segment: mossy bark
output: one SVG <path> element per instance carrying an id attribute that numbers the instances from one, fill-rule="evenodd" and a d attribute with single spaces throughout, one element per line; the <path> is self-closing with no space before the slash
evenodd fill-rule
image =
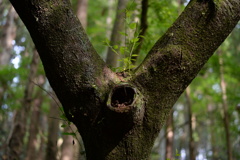
<path id="1" fill-rule="evenodd" d="M 123 160 L 148 159 L 154 140 L 165 121 L 173 105 L 181 94 L 194 78 L 202 67 L 221 43 L 222 43 L 240 19 L 240 4 L 239 0 L 221 0 L 223 1 L 192 0 L 181 15 L 160 40 L 156 43 L 140 66 L 132 73 L 128 75 L 124 73 L 115 73 L 110 70 L 96 52 L 87 37 L 80 23 L 72 11 L 68 0 L 43 0 L 39 1 L 33 0 L 10 0 L 27 27 L 37 48 L 44 66 L 47 78 L 62 104 L 66 115 L 77 127 L 83 139 L 88 160 L 104 160 L 108 159 Z"/>

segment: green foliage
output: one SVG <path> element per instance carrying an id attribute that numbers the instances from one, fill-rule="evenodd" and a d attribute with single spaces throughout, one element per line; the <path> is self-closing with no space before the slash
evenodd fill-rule
<path id="1" fill-rule="evenodd" d="M 104 41 L 104 45 L 108 46 L 115 54 L 120 55 L 121 58 L 118 60 L 120 61 L 122 65 L 119 67 L 113 68 L 113 70 L 118 72 L 127 71 L 129 72 L 132 69 L 136 67 L 132 62 L 134 60 L 133 57 L 139 56 L 135 54 L 133 54 L 134 50 L 138 45 L 140 43 L 138 43 L 140 35 L 140 31 L 138 26 L 138 22 L 136 22 L 134 21 L 132 16 L 134 11 L 135 11 L 137 5 L 135 1 L 132 1 L 124 11 L 125 15 L 125 31 L 123 32 L 119 32 L 120 34 L 124 36 L 124 44 L 122 45 L 114 45 L 112 46 L 110 41 L 111 40 L 107 39 Z"/>
<path id="2" fill-rule="evenodd" d="M 116 1 L 114 0 L 112 4 L 107 0 L 96 0 L 92 1 L 89 1 L 88 7 L 89 5 L 88 12 L 88 24 L 87 29 L 86 31 L 90 40 L 97 52 L 103 58 L 106 51 L 106 46 L 102 45 L 102 42 L 105 41 L 107 35 L 107 38 L 110 34 L 110 30 L 112 29 L 111 22 L 111 20 L 114 19 L 115 15 Z"/>
<path id="3" fill-rule="evenodd" d="M 176 149 L 175 157 L 177 158 L 172 159 L 168 158 L 165 160 L 180 160 L 181 157 L 179 156 L 181 156 L 178 150 Z"/>
<path id="4" fill-rule="evenodd" d="M 69 135 L 75 137 L 76 135 L 76 133 L 72 132 L 62 132 L 62 135 Z"/>
<path id="5" fill-rule="evenodd" d="M 11 82 L 12 81 L 16 74 L 17 69 L 16 69 L 12 66 L 4 66 L 6 67 L 1 67 L 0 70 L 0 86 L 4 86 Z"/>

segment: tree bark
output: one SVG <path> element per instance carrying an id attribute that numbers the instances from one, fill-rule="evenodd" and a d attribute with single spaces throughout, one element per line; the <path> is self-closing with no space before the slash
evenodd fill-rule
<path id="1" fill-rule="evenodd" d="M 126 10 L 128 0 L 118 0 L 117 12 L 114 24 L 111 35 L 110 44 L 111 46 L 116 45 L 120 46 L 123 39 L 123 35 L 120 34 L 120 32 L 124 32 L 125 20 L 124 22 L 125 16 L 125 8 Z M 113 67 L 117 67 L 118 65 L 118 63 L 119 55 L 118 55 L 112 51 L 112 50 L 109 46 L 108 49 L 106 62 L 109 66 Z"/>
<path id="2" fill-rule="evenodd" d="M 157 43 L 152 48 L 143 62 L 133 73 L 127 74 L 125 73 L 117 74 L 111 71 L 96 52 L 92 46 L 79 22 L 70 7 L 71 6 L 68 0 L 59 1 L 57 0 L 43 1 L 22 0 L 10 0 L 27 27 L 38 50 L 47 76 L 52 87 L 56 93 L 64 108 L 65 113 L 68 119 L 76 125 L 83 139 L 86 151 L 87 158 L 92 160 L 96 159 L 107 160 L 117 159 L 121 160 L 128 159 L 146 159 L 149 157 L 154 140 L 168 116 L 170 110 L 178 98 L 195 77 L 199 71 L 218 47 L 230 33 L 240 19 L 240 4 L 239 0 L 230 0 L 214 1 L 192 0 L 185 9 L 185 10 Z"/>
<path id="3" fill-rule="evenodd" d="M 227 100 L 226 83 L 224 77 L 223 63 L 222 52 L 221 50 L 218 51 L 219 55 L 219 59 L 220 71 L 220 83 L 222 94 L 222 100 L 223 114 L 223 120 L 225 132 L 226 140 L 227 150 L 227 154 L 228 160 L 233 160 L 232 153 L 232 146 L 230 138 L 231 137 L 230 133 L 229 118 L 228 107 Z"/>
<path id="4" fill-rule="evenodd" d="M 88 0 L 78 0 L 77 15 L 82 25 L 85 30 L 87 29 L 87 16 Z M 69 152 L 71 152 L 71 151 L 67 151 L 71 148 L 68 148 L 68 144 L 67 142 L 71 141 L 70 140 L 69 141 L 70 137 L 71 136 L 64 136 L 63 141 L 66 141 L 66 142 L 65 144 L 64 142 L 63 142 L 62 151 L 62 155 L 64 154 L 64 157 L 66 154 L 68 158 L 72 156 L 68 156 Z M 83 160 L 87 159 L 85 157 L 85 150 L 83 154 L 82 150 L 85 148 L 83 146 L 82 148 L 80 144 L 84 145 L 83 144 L 82 139 L 80 135 L 78 134 L 79 141 L 78 148 L 80 153 L 78 156 L 80 158 L 77 160 Z M 73 125 L 70 126 L 75 129 L 75 126 Z M 60 159 L 64 160 L 63 156 L 60 157 L 62 158 Z M 75 148 L 75 153 L 76 153 L 76 149 Z M 77 147 L 73 147 L 76 148 L 77 148 Z M 72 153 L 73 152 L 74 152 L 73 150 Z M 75 154 L 74 156 L 76 156 Z M 70 158 L 72 159 L 74 158 Z"/>

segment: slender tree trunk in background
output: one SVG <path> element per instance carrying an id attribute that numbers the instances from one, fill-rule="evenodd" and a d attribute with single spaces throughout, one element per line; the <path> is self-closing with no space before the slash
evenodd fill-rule
<path id="1" fill-rule="evenodd" d="M 36 159 L 37 155 L 36 153 L 38 145 L 39 145 L 37 138 L 37 136 L 39 129 L 39 125 L 36 124 L 39 124 L 40 110 L 40 109 L 42 102 L 42 97 L 37 97 L 39 98 L 35 98 L 33 102 L 33 109 L 31 118 L 31 122 L 29 132 L 29 138 L 27 146 L 27 151 L 25 160 L 31 160 Z"/>
<path id="2" fill-rule="evenodd" d="M 19 158 L 22 153 L 24 147 L 23 140 L 25 136 L 26 131 L 27 119 L 32 102 L 33 96 L 32 98 L 34 87 L 34 83 L 32 82 L 36 75 L 38 67 L 39 57 L 37 51 L 35 50 L 33 54 L 32 61 L 30 65 L 30 71 L 28 76 L 28 80 L 26 86 L 24 94 L 24 96 L 21 109 L 17 110 L 14 117 L 12 128 L 8 141 L 8 156 L 9 160 L 12 160 L 19 159 Z"/>
<path id="3" fill-rule="evenodd" d="M 226 83 L 224 77 L 223 60 L 222 55 L 222 51 L 220 50 L 218 50 L 219 56 L 220 73 L 220 83 L 222 94 L 222 99 L 223 115 L 223 120 L 225 131 L 226 140 L 227 150 L 227 154 L 228 160 L 233 160 L 232 153 L 232 146 L 230 136 L 229 116 L 228 109 L 227 98 L 226 87 Z"/>
<path id="4" fill-rule="evenodd" d="M 170 115 L 167 121 L 166 122 L 166 146 L 165 159 L 172 159 L 174 157 L 173 152 L 173 148 L 174 134 L 174 130 L 173 126 L 174 128 L 173 123 L 174 125 L 173 120 L 173 112 L 171 111 Z"/>
<path id="5" fill-rule="evenodd" d="M 8 5 L 8 12 L 6 17 L 6 21 L 4 25 L 0 25 L 2 33 L 1 31 L 0 36 L 0 71 L 6 67 L 10 62 L 12 55 L 13 47 L 12 43 L 16 36 L 16 28 L 14 20 L 17 14 L 14 9 L 13 7 Z M 4 103 L 4 97 L 8 97 L 7 92 L 6 92 L 8 88 L 9 84 L 9 81 L 7 80 L 1 80 L 0 83 L 0 109 Z M 6 131 L 9 126 L 9 124 L 12 122 L 9 122 L 7 114 L 2 114 L 0 122 L 1 129 L 2 131 Z M 6 155 L 7 149 L 7 143 L 3 136 L 0 139 L 3 143 L 4 140 L 5 142 L 0 148 L 0 153 L 3 149 Z M 4 5 L 2 6 L 0 6 L 1 13 L 0 17 L 1 16 L 5 13 L 3 13 L 4 9 Z M 0 75 L 0 76 L 4 76 L 5 75 Z M 4 157 L 6 156 L 7 157 L 5 154 Z"/>
<path id="6" fill-rule="evenodd" d="M 111 39 L 109 37 L 111 36 L 111 32 L 112 26 L 111 28 L 112 24 L 112 15 L 113 15 L 115 11 L 113 7 L 114 5 L 113 6 L 114 0 L 108 0 L 108 9 L 107 7 L 108 14 L 107 12 L 108 15 L 106 19 L 106 21 L 107 27 L 106 25 L 107 29 L 106 27 L 107 38 Z"/>
<path id="7" fill-rule="evenodd" d="M 195 158 L 195 149 L 193 135 L 193 130 L 192 123 L 193 125 L 192 118 L 193 120 L 192 113 L 192 109 L 191 111 L 192 105 L 190 95 L 190 87 L 187 87 L 185 94 L 187 106 L 188 112 L 188 118 L 189 124 L 188 122 L 189 126 L 188 124 L 189 129 L 188 127 L 189 133 L 189 154 L 190 160 L 194 160 Z"/>
<path id="8" fill-rule="evenodd" d="M 144 39 L 144 36 L 147 30 L 148 25 L 147 20 L 148 4 L 148 0 L 142 0 L 141 7 L 141 13 L 140 28 L 140 32 L 138 38 L 139 38 L 138 43 L 139 43 L 137 47 L 135 49 L 133 53 L 133 55 L 139 55 L 139 53 L 141 49 Z M 134 56 L 130 58 L 132 59 L 131 60 L 133 64 L 136 64 L 137 58 L 139 56 Z"/>
<path id="9" fill-rule="evenodd" d="M 88 28 L 87 27 L 87 12 L 88 4 L 88 0 L 78 0 L 77 13 L 77 15 L 84 29 Z"/>
<path id="10" fill-rule="evenodd" d="M 46 153 L 45 160 L 57 160 L 57 153 L 58 151 L 57 144 L 59 132 L 59 121 L 58 119 L 60 115 L 59 111 L 59 107 L 58 104 L 60 103 L 56 103 L 55 100 L 57 100 L 57 98 L 54 93 L 54 101 L 52 98 L 51 103 L 48 120 L 48 140 L 46 149 Z"/>
<path id="11" fill-rule="evenodd" d="M 73 136 L 69 135 L 65 135 L 61 136 L 63 137 L 63 142 L 61 148 L 61 156 L 60 160 L 73 160 L 77 159 L 78 156 L 77 156 L 75 152 L 76 152 L 77 149 L 75 148 L 79 148 L 76 146 L 79 145 L 77 141 Z M 67 133 L 71 133 L 76 130 L 76 129 L 75 125 L 71 124 L 71 125 L 64 128 L 64 132 Z"/>
<path id="12" fill-rule="evenodd" d="M 116 0 L 108 0 L 107 10 L 106 25 L 106 38 L 108 39 L 112 38 L 111 37 L 112 26 L 113 16 L 116 11 L 113 6 L 114 6 L 114 1 Z M 107 58 L 107 54 L 109 47 L 106 47 L 106 51 L 104 57 L 105 57 L 104 60 L 108 59 Z M 105 12 L 104 10 L 102 14 L 105 14 Z"/>
<path id="13" fill-rule="evenodd" d="M 1 39 L 1 44 L 0 61 L 0 66 L 7 66 L 5 65 L 9 64 L 10 60 L 13 55 L 12 54 L 13 40 L 15 39 L 16 35 L 16 27 L 14 21 L 16 14 L 16 13 L 13 7 L 11 6 L 9 9 L 6 21 L 6 23 L 3 27 L 3 31 Z"/>
<path id="14" fill-rule="evenodd" d="M 177 0 L 178 6 L 178 14 L 180 15 L 182 11 L 181 7 L 184 5 L 185 0 Z"/>
<path id="15" fill-rule="evenodd" d="M 217 155 L 218 155 L 218 152 L 216 146 L 216 138 L 215 133 L 215 129 L 214 125 L 215 127 L 214 113 L 215 109 L 214 111 L 214 106 L 212 104 L 208 104 L 207 110 L 208 109 L 209 118 L 208 118 L 210 122 L 209 127 L 210 127 L 210 131 L 211 141 L 210 139 L 211 147 L 212 155 L 211 159 L 214 160 L 215 160 L 219 159 Z"/>
<path id="16" fill-rule="evenodd" d="M 110 44 L 111 46 L 116 45 L 120 45 L 123 39 L 123 35 L 120 34 L 120 32 L 123 32 L 125 28 L 124 29 L 125 20 L 124 22 L 125 16 L 125 11 L 124 9 L 126 8 L 128 1 L 129 0 L 118 0 L 117 12 L 114 24 L 111 35 Z M 118 55 L 112 51 L 112 49 L 108 47 L 107 57 L 106 58 L 106 62 L 109 66 L 113 67 L 117 67 L 118 65 L 118 61 L 119 55 Z"/>
<path id="17" fill-rule="evenodd" d="M 9 64 L 12 56 L 13 45 L 12 43 L 16 36 L 16 27 L 14 21 L 15 16 L 17 15 L 13 7 L 11 6 L 8 11 L 8 14 L 6 18 L 6 22 L 4 26 L 3 27 L 3 33 L 0 34 L 1 38 L 0 36 L 0 70 L 5 66 Z M 7 89 L 8 85 L 7 86 L 7 82 L 2 82 L 0 86 L 0 106 L 2 106 L 3 101 L 4 93 Z"/>
<path id="18" fill-rule="evenodd" d="M 41 114 L 40 127 L 41 125 L 40 130 L 40 145 L 39 149 L 37 153 L 38 157 L 37 155 L 36 160 L 43 160 L 45 156 L 45 149 L 47 140 L 46 139 L 45 133 L 47 133 L 47 122 L 48 116 L 47 118 L 46 114 Z"/>
<path id="19" fill-rule="evenodd" d="M 41 104 L 42 106 L 43 98 L 43 91 L 39 89 L 36 94 L 34 98 L 33 103 L 31 109 L 32 107 L 32 112 L 30 125 L 29 130 L 29 137 L 27 147 L 27 151 L 25 160 L 34 160 L 36 159 L 38 155 L 37 154 L 37 150 L 39 143 L 37 136 L 39 132 L 39 128 L 42 126 L 36 124 L 40 124 Z M 40 75 L 39 77 L 38 75 L 38 85 L 43 86 L 45 82 L 45 77 Z"/>

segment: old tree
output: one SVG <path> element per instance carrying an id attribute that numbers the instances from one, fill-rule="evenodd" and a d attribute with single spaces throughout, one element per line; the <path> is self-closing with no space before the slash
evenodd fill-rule
<path id="1" fill-rule="evenodd" d="M 236 25 L 240 18 L 240 0 L 192 0 L 172 26 L 168 30 L 155 44 L 148 54 L 143 62 L 131 73 L 127 74 L 114 73 L 97 54 L 79 21 L 72 10 L 69 0 L 10 0 L 17 12 L 29 31 L 38 51 L 45 69 L 46 75 L 51 85 L 62 104 L 67 118 L 76 125 L 83 139 L 86 151 L 87 159 L 93 160 L 96 159 L 120 160 L 129 159 L 139 160 L 148 158 L 155 138 L 163 125 L 173 105 L 181 94 L 195 77 L 203 66 Z"/>

